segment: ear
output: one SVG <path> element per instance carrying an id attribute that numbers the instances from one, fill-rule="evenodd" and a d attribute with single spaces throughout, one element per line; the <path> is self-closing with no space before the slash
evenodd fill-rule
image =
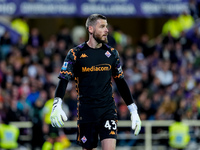
<path id="1" fill-rule="evenodd" d="M 89 26 L 88 29 L 89 33 L 92 34 L 94 29 L 93 30 L 93 26 Z"/>

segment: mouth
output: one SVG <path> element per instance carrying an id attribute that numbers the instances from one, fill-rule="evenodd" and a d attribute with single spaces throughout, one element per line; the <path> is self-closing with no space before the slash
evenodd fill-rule
<path id="1" fill-rule="evenodd" d="M 107 37 L 107 35 L 103 35 L 103 37 Z"/>

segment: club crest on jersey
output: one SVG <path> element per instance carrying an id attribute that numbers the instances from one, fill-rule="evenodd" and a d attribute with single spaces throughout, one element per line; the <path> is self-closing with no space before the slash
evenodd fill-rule
<path id="1" fill-rule="evenodd" d="M 68 62 L 64 62 L 62 68 L 62 70 L 66 70 L 67 68 Z"/>
<path id="2" fill-rule="evenodd" d="M 106 51 L 105 55 L 109 58 L 111 55 L 112 54 L 108 51 Z"/>
<path id="3" fill-rule="evenodd" d="M 84 135 L 81 139 L 84 144 L 87 140 L 87 139 Z"/>

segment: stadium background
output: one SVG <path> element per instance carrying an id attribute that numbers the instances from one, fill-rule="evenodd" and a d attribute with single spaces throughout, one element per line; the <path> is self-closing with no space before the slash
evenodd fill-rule
<path id="1" fill-rule="evenodd" d="M 181 110 L 183 119 L 191 121 L 196 120 L 190 127 L 191 138 L 188 149 L 197 149 L 200 135 L 199 123 L 200 111 L 200 87 L 199 68 L 200 50 L 199 7 L 199 1 L 196 1 L 195 7 L 198 12 L 193 12 L 190 6 L 193 1 L 182 0 L 172 1 L 146 0 L 140 1 L 122 0 L 114 1 L 95 0 L 71 1 L 59 0 L 60 5 L 64 4 L 72 6 L 70 12 L 64 11 L 61 13 L 55 10 L 52 6 L 58 4 L 50 0 L 17 1 L 14 3 L 17 7 L 13 7 L 13 2 L 8 0 L 2 0 L 0 3 L 0 35 L 1 39 L 0 44 L 1 48 L 0 77 L 0 116 L 0 121 L 4 116 L 9 116 L 10 121 L 17 123 L 23 122 L 17 126 L 26 126 L 20 129 L 20 136 L 19 143 L 20 149 L 26 149 L 30 148 L 37 149 L 41 148 L 47 136 L 44 118 L 45 106 L 45 102 L 53 97 L 55 86 L 58 80 L 57 76 L 67 51 L 72 47 L 86 40 L 87 36 L 84 26 L 87 15 L 95 12 L 93 8 L 103 8 L 96 11 L 107 16 L 109 25 L 110 35 L 110 44 L 118 50 L 120 54 L 126 79 L 133 95 L 139 107 L 140 116 L 144 123 L 139 138 L 133 137 L 130 129 L 125 122 L 119 129 L 119 138 L 117 143 L 118 149 L 144 149 L 145 142 L 144 135 L 147 131 L 145 128 L 149 121 L 172 121 L 177 110 Z M 167 122 L 165 126 L 155 125 L 151 131 L 154 136 L 160 135 L 151 141 L 154 149 L 170 149 L 168 143 L 168 127 L 171 122 Z M 65 108 L 71 121 L 76 120 L 76 95 L 74 82 L 71 82 L 67 88 L 64 100 L 67 104 Z M 169 22 L 173 20 L 180 21 L 178 19 L 185 10 L 187 10 L 188 15 L 194 19 L 194 23 L 185 30 L 183 27 L 175 28 L 173 26 L 163 27 Z M 113 89 L 115 95 L 115 99 L 119 109 L 119 120 L 129 120 L 129 113 L 127 109 L 119 95 L 115 85 Z M 64 128 L 61 133 L 65 132 L 72 145 L 67 149 L 75 149 L 75 135 L 76 131 L 72 122 L 72 127 Z M 85 4 L 95 7 L 83 12 L 72 12 L 73 5 L 69 5 L 73 2 L 78 5 Z M 23 23 L 26 29 L 22 31 L 19 28 L 19 24 L 15 23 L 16 20 Z M 165 30 L 177 33 L 179 33 L 169 37 Z M 145 6 L 149 11 L 144 11 L 138 6 Z M 167 71 L 163 79 L 163 70 Z M 188 25 L 183 22 L 181 24 L 186 27 Z M 5 30 L 11 35 L 7 37 Z M 43 11 L 46 5 L 48 11 Z M 18 39 L 22 33 L 22 40 Z M 109 8 L 113 12 L 109 14 Z M 119 5 L 123 6 L 121 11 Z M 123 10 L 127 7 L 127 12 Z M 174 5 L 173 9 L 169 8 Z M 116 5 L 113 9 L 112 5 Z"/>

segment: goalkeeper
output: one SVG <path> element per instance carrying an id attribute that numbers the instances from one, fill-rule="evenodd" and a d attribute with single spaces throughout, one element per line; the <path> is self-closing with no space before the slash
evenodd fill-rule
<path id="1" fill-rule="evenodd" d="M 53 127 L 61 127 L 64 125 L 64 121 L 67 121 L 67 117 L 65 113 L 62 109 L 62 99 L 64 96 L 67 85 L 70 80 L 75 79 L 78 98 L 77 96 L 78 124 L 77 143 L 82 146 L 83 150 L 87 150 L 96 149 L 98 142 L 98 137 L 100 137 L 101 145 L 103 150 L 115 150 L 116 146 L 117 130 L 117 114 L 116 107 L 112 92 L 112 83 L 111 78 L 112 76 L 122 97 L 131 113 L 132 126 L 135 136 L 139 134 L 141 127 L 141 122 L 137 111 L 137 107 L 132 97 L 129 89 L 124 77 L 121 66 L 118 51 L 107 45 L 108 41 L 107 39 L 108 31 L 107 26 L 108 24 L 105 16 L 98 14 L 91 14 L 86 21 L 86 28 L 89 34 L 89 40 L 70 50 L 67 55 L 64 62 L 59 75 L 59 79 L 60 79 L 55 92 L 55 96 L 51 116 L 51 123 Z"/>

